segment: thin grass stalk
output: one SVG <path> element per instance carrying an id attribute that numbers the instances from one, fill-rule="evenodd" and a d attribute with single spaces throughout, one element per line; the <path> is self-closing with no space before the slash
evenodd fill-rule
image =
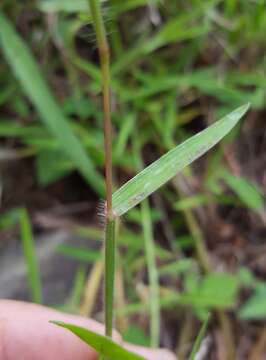
<path id="1" fill-rule="evenodd" d="M 38 303 L 42 303 L 42 289 L 39 268 L 37 261 L 33 236 L 31 225 L 28 213 L 24 207 L 19 210 L 19 217 L 21 233 L 22 242 L 22 246 L 26 263 L 28 278 L 28 282 L 31 293 L 31 297 L 33 302 Z"/>
<path id="2" fill-rule="evenodd" d="M 100 4 L 99 0 L 89 0 L 90 8 L 97 40 L 100 62 L 101 66 L 102 84 L 103 100 L 104 122 L 104 135 L 105 157 L 105 171 L 106 193 L 107 217 L 112 219 L 112 144 L 111 121 L 110 94 L 110 57 L 108 41 L 107 40 L 105 27 L 103 19 L 101 12 Z"/>
<path id="3" fill-rule="evenodd" d="M 112 337 L 113 317 L 113 309 L 114 287 L 115 261 L 115 220 L 111 220 L 107 219 L 105 235 L 106 236 L 105 243 L 105 335 Z"/>
<path id="4" fill-rule="evenodd" d="M 189 360 L 195 360 L 197 356 L 197 354 L 200 349 L 202 343 L 205 336 L 210 319 L 210 314 L 208 314 L 208 315 L 203 323 L 196 339 L 193 346 L 192 351 L 189 357 Z"/>
<path id="5" fill-rule="evenodd" d="M 105 172 L 106 194 L 106 215 L 105 238 L 105 335 L 112 337 L 113 317 L 114 278 L 115 276 L 115 221 L 113 217 L 112 206 L 112 145 L 111 122 L 110 93 L 110 59 L 109 48 L 99 0 L 89 0 L 89 2 L 91 13 L 97 40 L 101 68 L 102 84 L 103 100 L 104 122 L 104 136 L 105 158 Z"/>

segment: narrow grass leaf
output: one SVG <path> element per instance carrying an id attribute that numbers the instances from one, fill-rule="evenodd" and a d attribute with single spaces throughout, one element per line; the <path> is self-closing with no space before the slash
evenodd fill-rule
<path id="1" fill-rule="evenodd" d="M 198 194 L 198 195 L 188 197 L 180 199 L 174 206 L 175 209 L 180 211 L 185 210 L 192 209 L 197 207 L 202 206 L 209 203 L 210 201 L 210 200 L 207 195 L 202 194 Z"/>
<path id="2" fill-rule="evenodd" d="M 66 12 L 85 12 L 89 11 L 88 1 L 86 0 L 78 0 L 74 1 L 70 0 L 43 0 L 39 2 L 39 7 L 41 11 L 48 12 L 48 13 L 53 12 L 57 12 L 61 11 Z"/>
<path id="3" fill-rule="evenodd" d="M 92 250 L 90 250 L 86 248 L 82 248 L 63 244 L 61 244 L 57 247 L 56 251 L 61 254 L 66 256 L 77 260 L 80 261 L 88 263 L 92 263 L 100 259 L 101 257 L 100 251 Z"/>
<path id="4" fill-rule="evenodd" d="M 122 215 L 145 199 L 147 197 L 158 189 L 188 165 L 205 153 L 220 141 L 237 123 L 247 111 L 249 107 L 249 103 L 238 108 L 211 126 L 190 138 L 167 153 L 147 167 L 124 185 L 113 194 L 113 209 L 115 216 L 120 216 Z"/>
<path id="5" fill-rule="evenodd" d="M 145 49 L 146 53 L 150 53 L 154 51 L 160 47 L 174 42 L 188 40 L 199 37 L 206 34 L 210 31 L 210 27 L 206 24 L 202 25 L 197 25 L 193 27 L 189 27 L 188 22 L 189 18 L 188 16 L 185 23 L 182 18 L 178 17 L 167 24 L 162 29 L 154 38 L 150 40 Z"/>
<path id="6" fill-rule="evenodd" d="M 101 175 L 97 172 L 93 163 L 88 157 L 80 142 L 73 132 L 69 122 L 64 116 L 59 106 L 52 95 L 43 77 L 39 68 L 27 46 L 4 14 L 0 10 L 0 44 L 7 61 L 11 67 L 14 73 L 20 82 L 25 92 L 36 108 L 45 125 L 53 135 L 59 142 L 61 148 L 65 153 L 73 162 L 79 171 L 95 190 L 102 195 L 104 194 L 104 183 Z"/>
<path id="7" fill-rule="evenodd" d="M 22 245 L 26 264 L 28 277 L 28 281 L 31 292 L 31 297 L 33 302 L 38 303 L 42 303 L 42 293 L 40 276 L 39 269 L 35 252 L 35 248 L 33 236 L 29 217 L 26 209 L 22 208 L 22 209 L 18 210 L 19 219 L 21 234 Z"/>
<path id="8" fill-rule="evenodd" d="M 39 137 L 43 136 L 45 132 L 43 128 L 39 126 L 23 126 L 20 124 L 12 122 L 12 119 L 2 119 L 1 117 L 0 130 L 0 136 L 3 137 L 16 137 L 20 138 L 35 137 Z"/>
<path id="9" fill-rule="evenodd" d="M 189 360 L 195 360 L 196 358 L 196 356 L 199 350 L 204 337 L 206 333 L 207 329 L 210 319 L 210 315 L 208 315 L 202 325 L 198 335 L 195 341 L 193 346 L 192 351 L 189 357 Z"/>
<path id="10" fill-rule="evenodd" d="M 78 326 L 57 321 L 50 321 L 54 324 L 69 330 L 94 349 L 99 353 L 104 356 L 108 357 L 109 360 L 115 360 L 119 359 L 128 360 L 145 360 L 142 356 L 138 355 L 127 350 L 109 338 L 99 334 L 93 332 L 89 330 Z"/>
<path id="11" fill-rule="evenodd" d="M 149 291 L 150 295 L 149 299 L 150 309 L 150 318 L 151 316 L 150 325 L 151 347 L 159 347 L 160 331 L 160 299 L 159 278 L 157 269 L 156 264 L 156 256 L 155 247 L 152 229 L 152 223 L 149 202 L 146 200 L 142 202 L 141 207 L 142 223 L 144 239 L 145 251 L 148 271 L 149 283 Z"/>
<path id="12" fill-rule="evenodd" d="M 73 287 L 70 294 L 65 306 L 66 312 L 68 309 L 68 312 L 74 311 L 74 312 L 79 310 L 79 308 L 82 298 L 86 281 L 87 274 L 86 271 L 85 267 L 79 267 L 75 275 Z"/>
<path id="13" fill-rule="evenodd" d="M 144 242 L 146 260 L 148 273 L 149 283 L 149 297 L 150 321 L 150 333 L 151 347 L 155 348 L 159 346 L 160 336 L 160 300 L 159 277 L 156 264 L 156 249 L 154 241 L 153 232 L 153 225 L 152 212 L 150 208 L 148 200 L 144 200 L 141 205 L 140 211 Z M 141 155 L 141 145 L 139 139 L 139 134 L 135 130 L 135 135 L 133 139 L 133 146 L 135 157 L 136 169 L 143 169 L 143 163 Z"/>
<path id="14" fill-rule="evenodd" d="M 70 0 L 40 0 L 39 7 L 41 11 L 50 13 L 51 12 L 64 12 L 68 13 L 79 12 L 84 12 L 89 13 L 90 10 L 88 0 L 74 0 L 76 1 Z M 147 5 L 149 0 L 132 0 L 134 1 L 119 2 L 119 4 L 111 4 L 111 10 L 113 16 L 113 14 L 117 15 L 130 10 L 138 7 Z M 101 0 L 102 3 L 106 2 L 106 0 Z M 157 3 L 160 0 L 156 0 Z"/>
<path id="15" fill-rule="evenodd" d="M 249 208 L 255 210 L 262 210 L 264 206 L 264 199 L 262 195 L 256 187 L 252 183 L 245 179 L 246 178 L 234 176 L 227 171 L 226 170 L 223 174 L 223 178 L 227 184 L 238 196 L 241 201 Z"/>

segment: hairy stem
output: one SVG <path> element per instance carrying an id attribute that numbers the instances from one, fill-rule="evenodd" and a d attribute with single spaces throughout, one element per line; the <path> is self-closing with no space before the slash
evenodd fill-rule
<path id="1" fill-rule="evenodd" d="M 97 40 L 101 69 L 103 100 L 104 122 L 104 136 L 105 158 L 105 171 L 106 193 L 106 215 L 105 238 L 105 335 L 112 337 L 113 317 L 114 278 L 115 276 L 115 222 L 113 218 L 112 207 L 112 143 L 110 97 L 110 59 L 109 48 L 99 0 L 89 0 L 89 3 Z"/>

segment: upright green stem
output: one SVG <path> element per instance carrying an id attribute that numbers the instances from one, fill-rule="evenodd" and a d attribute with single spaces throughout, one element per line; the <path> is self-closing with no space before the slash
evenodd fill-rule
<path id="1" fill-rule="evenodd" d="M 110 59 L 109 48 L 107 40 L 105 28 L 100 6 L 99 0 L 89 0 L 90 8 L 96 34 L 97 41 L 99 52 L 100 62 L 101 66 L 102 82 L 103 99 L 104 121 L 104 134 L 105 156 L 105 178 L 106 182 L 107 216 L 108 218 L 112 218 L 112 143 L 110 107 Z"/>
<path id="2" fill-rule="evenodd" d="M 105 239 L 105 335 L 112 337 L 113 317 L 113 308 L 114 286 L 115 262 L 115 220 L 107 220 L 105 234 L 106 238 Z"/>
<path id="3" fill-rule="evenodd" d="M 106 192 L 106 215 L 105 238 L 105 335 L 112 337 L 113 315 L 114 273 L 115 275 L 115 222 L 112 211 L 112 144 L 110 98 L 110 58 L 109 49 L 103 18 L 101 12 L 100 4 L 99 0 L 89 0 L 89 3 L 98 45 L 102 79 L 103 102 L 104 118 L 104 135 L 105 157 L 105 170 Z"/>

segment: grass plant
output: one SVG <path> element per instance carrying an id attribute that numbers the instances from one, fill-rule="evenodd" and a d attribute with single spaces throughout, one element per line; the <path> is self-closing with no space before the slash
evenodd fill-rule
<path id="1" fill-rule="evenodd" d="M 115 220 L 142 201 L 141 209 L 143 218 L 144 234 L 148 255 L 148 267 L 150 271 L 151 289 L 150 296 L 154 298 L 152 302 L 152 320 L 151 333 L 153 346 L 159 346 L 159 307 L 157 303 L 159 295 L 156 265 L 154 259 L 152 241 L 151 224 L 148 204 L 146 198 L 172 178 L 186 166 L 202 155 L 223 138 L 239 121 L 249 108 L 249 104 L 240 107 L 213 125 L 170 151 L 142 171 L 119 189 L 112 196 L 112 147 L 110 103 L 110 80 L 109 49 L 99 0 L 90 0 L 89 2 L 98 45 L 100 62 L 101 66 L 104 122 L 105 166 L 106 196 L 105 254 L 105 333 L 106 337 L 112 337 L 113 319 L 114 280 L 115 272 Z M 106 340 L 106 345 L 110 352 L 103 351 L 103 346 L 99 347 L 95 345 L 97 334 L 86 334 L 85 329 L 78 329 L 70 324 L 57 324 L 69 329 L 97 350 L 110 359 L 116 359 L 115 345 Z M 130 354 L 130 358 L 139 358 L 138 354 Z M 122 358 L 127 359 L 126 354 Z"/>
<path id="2" fill-rule="evenodd" d="M 166 22 L 147 27 L 137 40 L 134 32 L 122 36 L 115 21 L 129 11 L 145 5 L 155 10 L 159 2 L 137 1 L 120 1 L 112 6 L 112 20 L 105 22 L 101 0 L 40 0 L 38 7 L 47 17 L 54 13 L 58 14 L 55 27 L 49 28 L 49 36 L 59 47 L 59 52 L 73 91 L 60 106 L 47 81 L 25 41 L 4 13 L 5 7 L 0 9 L 0 44 L 4 56 L 24 94 L 19 93 L 14 79 L 4 76 L 7 90 L 0 95 L 0 105 L 5 105 L 14 97 L 12 105 L 21 118 L 29 120 L 33 105 L 37 121 L 30 124 L 1 119 L 0 132 L 1 137 L 12 137 L 23 146 L 14 153 L 17 158 L 34 157 L 37 178 L 41 186 L 46 186 L 76 170 L 99 197 L 105 196 L 104 257 L 104 311 L 105 337 L 73 325 L 53 321 L 57 325 L 63 327 L 74 333 L 106 359 L 142 359 L 139 355 L 127 351 L 113 340 L 113 329 L 116 324 L 114 302 L 117 246 L 128 249 L 119 260 L 126 283 L 131 284 L 136 274 L 147 268 L 148 286 L 141 284 L 150 301 L 141 302 L 135 292 L 130 292 L 131 303 L 116 311 L 119 317 L 149 313 L 150 322 L 148 342 L 154 347 L 160 346 L 161 312 L 168 308 L 175 311 L 177 306 L 188 306 L 204 323 L 189 358 L 194 359 L 205 334 L 208 323 L 201 314 L 212 309 L 219 321 L 226 343 L 228 360 L 234 360 L 236 351 L 230 321 L 225 311 L 234 307 L 239 281 L 234 273 L 217 274 L 212 266 L 205 239 L 194 213 L 200 206 L 215 203 L 243 207 L 263 217 L 264 200 L 259 190 L 243 176 L 235 176 L 221 165 L 227 143 L 237 135 L 235 128 L 250 106 L 259 111 L 263 108 L 266 83 L 262 75 L 265 59 L 258 64 L 258 71 L 246 73 L 236 70 L 220 74 L 213 66 L 195 65 L 206 44 L 212 36 L 222 45 L 227 58 L 234 62 L 243 49 L 255 39 L 260 44 L 264 39 L 266 16 L 258 2 L 254 16 L 247 16 L 253 6 L 241 1 L 237 9 L 236 1 L 227 0 L 221 5 L 219 1 L 211 0 L 202 3 L 191 1 L 190 11 L 184 10 L 176 15 L 175 2 L 168 2 L 163 11 Z M 21 236 L 32 300 L 42 302 L 41 284 L 28 211 L 23 208 L 19 213 Z M 209 159 L 202 192 L 194 196 L 184 193 L 176 175 L 183 171 L 185 181 L 195 177 L 189 166 L 225 138 L 229 140 L 218 147 Z M 85 286 L 92 289 L 96 298 L 102 272 L 101 251 L 62 245 L 56 250 L 61 254 L 95 266 L 95 281 Z M 89 17 L 96 36 L 99 67 L 79 54 L 74 45 L 78 32 L 87 25 Z M 254 286 L 255 295 L 239 312 L 241 318 L 258 318 L 266 313 L 264 304 L 265 288 L 261 283 L 250 281 L 249 286 Z M 214 123 L 208 119 L 203 121 L 205 128 L 192 137 L 187 127 L 202 115 L 202 108 L 198 101 L 199 93 L 207 99 L 214 98 L 218 109 L 214 117 L 222 118 Z M 165 232 L 170 245 L 167 249 L 157 243 L 156 223 L 165 209 L 155 202 L 155 193 L 171 204 L 171 214 L 177 213 Z M 84 271 L 78 271 L 68 309 L 78 309 L 84 280 Z M 165 289 L 159 280 L 165 275 L 174 282 L 178 275 L 184 279 L 184 290 L 181 294 L 173 288 Z M 142 152 L 150 144 L 157 148 L 158 159 L 147 164 Z M 76 227 L 72 231 L 101 240 L 101 233 L 93 228 Z M 137 173 L 121 186 L 117 186 L 116 168 L 122 168 L 125 174 Z M 84 301 L 83 314 L 91 313 L 93 304 Z M 9 226 L 9 216 L 0 216 L 0 227 Z M 98 109 L 92 98 L 102 94 L 102 106 Z M 91 80 L 85 86 L 78 81 L 80 73 Z M 196 254 L 196 260 L 183 256 L 187 248 Z M 175 43 L 180 44 L 178 59 L 173 62 L 169 61 L 176 52 Z M 141 233 L 135 233 L 127 222 L 132 222 L 141 229 Z M 230 196 L 221 190 L 221 182 L 233 192 Z M 174 233 L 186 227 L 189 233 L 182 237 Z M 238 10 L 240 15 L 237 21 L 225 21 L 226 16 L 235 17 Z M 111 113 L 111 92 L 113 97 L 115 111 Z M 48 79 L 52 73 L 48 66 L 45 71 Z M 182 99 L 193 103 L 188 109 L 186 101 L 182 107 Z M 88 126 L 88 118 L 93 119 L 93 125 Z M 124 41 L 129 41 L 128 49 L 124 48 Z M 100 171 L 105 166 L 104 178 Z M 142 131 L 134 132 L 141 125 Z M 169 182 L 171 190 L 164 185 Z M 120 222 L 122 215 L 126 221 Z M 121 223 L 117 232 L 117 223 Z"/>

